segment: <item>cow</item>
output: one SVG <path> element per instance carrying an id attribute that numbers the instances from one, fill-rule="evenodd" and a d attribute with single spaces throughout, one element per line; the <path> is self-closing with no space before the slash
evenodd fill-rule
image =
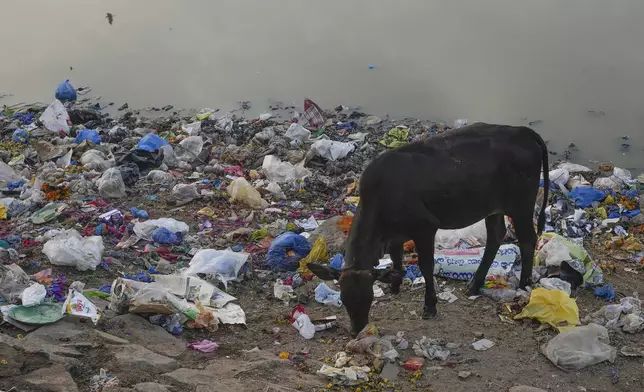
<path id="1" fill-rule="evenodd" d="M 544 181 L 548 185 L 548 152 L 545 142 L 538 133 L 527 127 L 477 123 L 447 132 L 382 153 L 367 165 L 359 181 L 360 201 L 345 246 L 345 267 L 339 271 L 317 264 L 309 264 L 309 269 L 322 280 L 338 279 L 343 303 L 350 317 L 351 331 L 354 336 L 367 325 L 373 297 L 372 284 L 377 280 L 391 284 L 392 293 L 397 294 L 404 276 L 403 259 L 403 243 L 410 239 L 415 242 L 420 270 L 427 281 L 424 301 L 423 320 L 436 316 L 436 294 L 432 279 L 434 268 L 434 242 L 437 229 L 459 229 L 485 219 L 487 234 L 487 242 L 482 261 L 468 287 L 467 295 L 476 295 L 483 284 L 488 271 L 506 233 L 504 214 L 512 218 L 519 245 L 522 263 L 519 287 L 524 288 L 531 283 L 532 263 L 538 234 L 543 231 L 548 197 L 548 186 L 544 186 L 544 194 L 535 234 L 533 218 L 542 169 Z M 393 264 L 392 269 L 376 269 L 384 245 L 388 245 Z"/>

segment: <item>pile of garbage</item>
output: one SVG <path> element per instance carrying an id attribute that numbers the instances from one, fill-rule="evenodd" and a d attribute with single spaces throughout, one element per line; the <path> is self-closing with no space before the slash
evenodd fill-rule
<path id="1" fill-rule="evenodd" d="M 150 118 L 123 107 L 117 111 L 88 96 L 89 88 L 74 89 L 67 80 L 56 90 L 56 99 L 50 105 L 24 104 L 3 107 L 0 116 L 0 303 L 3 322 L 27 332 L 70 315 L 99 323 L 102 317 L 126 313 L 140 314 L 178 336 L 187 328 L 215 331 L 220 324 L 246 324 L 246 315 L 228 289 L 250 277 L 272 281 L 274 297 L 288 304 L 297 300 L 296 288 L 315 278 L 306 265 L 312 262 L 326 263 L 338 270 L 343 267 L 343 244 L 359 200 L 356 184 L 365 165 L 382 151 L 444 132 L 454 132 L 468 120 L 458 120 L 454 127 L 411 119 L 402 120 L 383 119 L 343 106 L 326 111 L 307 98 L 301 111 L 277 105 L 255 118 L 244 118 L 239 111 L 223 114 L 208 108 L 186 114 L 169 107 L 150 109 Z M 634 178 L 628 170 L 602 164 L 599 171 L 563 161 L 550 174 L 551 199 L 547 211 L 547 229 L 538 242 L 533 280 L 538 283 L 527 291 L 519 289 L 520 255 L 510 218 L 506 218 L 507 235 L 490 268 L 483 294 L 499 301 L 521 304 L 512 317 L 536 319 L 562 332 L 556 339 L 563 341 L 585 333 L 597 335 L 596 348 L 606 355 L 595 355 L 584 366 L 599 358 L 614 359 L 614 352 L 606 348 L 605 327 L 631 333 L 644 329 L 641 303 L 636 296 L 618 299 L 604 279 L 614 264 L 593 260 L 584 248 L 584 240 L 602 237 L 607 247 L 633 268 L 644 264 L 642 200 L 644 177 Z M 485 222 L 481 221 L 462 229 L 437 232 L 434 275 L 450 280 L 468 281 L 480 265 L 486 242 Z M 371 365 L 380 370 L 385 362 L 397 360 L 408 345 L 403 333 L 381 337 L 372 324 L 347 346 L 347 352 L 369 353 L 378 360 Z M 347 385 L 368 381 L 370 367 L 346 364 L 349 353 L 338 353 L 334 366 L 326 365 L 317 372 Z M 336 327 L 336 317 L 311 318 L 302 304 L 294 306 L 288 319 L 304 339 L 312 339 L 317 332 Z M 446 361 L 454 344 L 426 337 L 412 344 L 416 359 L 408 361 L 410 370 L 421 367 L 424 359 Z M 582 327 L 573 294 L 582 287 L 590 287 L 613 303 L 583 320 L 591 325 Z M 427 283 L 419 270 L 413 243 L 405 243 L 406 285 L 412 290 Z M 343 304 L 335 287 L 319 282 L 314 291 L 315 301 L 337 311 Z M 568 364 L 552 340 L 543 352 L 561 368 L 580 368 L 581 363 Z M 89 288 L 83 281 L 83 272 L 106 271 L 104 282 Z M 459 299 L 454 288 L 441 287 L 433 277 L 440 299 L 450 304 Z M 204 352 L 215 351 L 218 344 L 205 340 L 193 347 Z M 383 297 L 387 288 L 374 283 L 374 298 Z M 389 268 L 393 261 L 385 254 L 377 268 Z M 199 205 L 197 213 L 185 214 L 184 205 Z M 495 343 L 481 340 L 478 346 L 485 350 Z"/>

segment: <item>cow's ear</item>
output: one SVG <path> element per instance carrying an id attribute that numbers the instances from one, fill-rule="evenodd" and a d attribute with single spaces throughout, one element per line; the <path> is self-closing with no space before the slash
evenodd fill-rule
<path id="1" fill-rule="evenodd" d="M 374 282 L 377 280 L 382 282 L 385 283 L 391 283 L 392 279 L 392 269 L 386 268 L 388 269 L 373 269 L 371 273 L 373 278 Z"/>
<path id="2" fill-rule="evenodd" d="M 306 265 L 308 269 L 319 278 L 322 280 L 335 280 L 340 279 L 341 271 L 333 269 L 329 267 L 314 263 L 310 263 Z"/>

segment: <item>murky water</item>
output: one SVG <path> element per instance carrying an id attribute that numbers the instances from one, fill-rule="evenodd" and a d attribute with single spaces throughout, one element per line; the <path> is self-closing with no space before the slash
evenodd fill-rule
<path id="1" fill-rule="evenodd" d="M 573 141 L 583 154 L 580 161 L 609 160 L 626 167 L 643 168 L 644 118 L 640 113 L 644 100 L 644 53 L 642 49 L 644 4 L 641 0 L 458 0 L 348 1 L 272 0 L 3 0 L 0 33 L 3 39 L 0 67 L 0 94 L 16 94 L 0 102 L 51 101 L 56 84 L 70 76 L 75 86 L 89 85 L 107 101 L 128 102 L 131 107 L 172 104 L 182 107 L 216 107 L 226 110 L 237 106 L 237 101 L 251 100 L 256 111 L 266 109 L 270 100 L 299 103 L 307 95 L 323 106 L 360 105 L 373 114 L 452 120 L 458 118 L 517 124 L 543 120 L 534 126 L 560 152 Z M 619 151 L 621 143 L 632 144 L 626 155 Z M 113 26 L 107 23 L 106 12 L 114 14 Z M 619 137 L 630 135 L 628 142 Z"/>

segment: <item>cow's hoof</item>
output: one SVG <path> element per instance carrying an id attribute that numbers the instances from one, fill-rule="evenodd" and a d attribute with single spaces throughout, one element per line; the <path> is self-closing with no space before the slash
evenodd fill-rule
<path id="1" fill-rule="evenodd" d="M 471 281 L 468 285 L 466 292 L 466 296 L 473 296 L 480 295 L 480 287 L 477 287 L 473 281 Z"/>
<path id="2" fill-rule="evenodd" d="M 437 313 L 437 311 L 434 307 L 433 309 L 429 308 L 425 308 L 422 317 L 422 319 L 430 319 L 436 317 Z"/>
<path id="3" fill-rule="evenodd" d="M 400 290 L 400 284 L 392 284 L 391 286 L 391 290 L 392 294 L 396 295 L 399 294 Z"/>

